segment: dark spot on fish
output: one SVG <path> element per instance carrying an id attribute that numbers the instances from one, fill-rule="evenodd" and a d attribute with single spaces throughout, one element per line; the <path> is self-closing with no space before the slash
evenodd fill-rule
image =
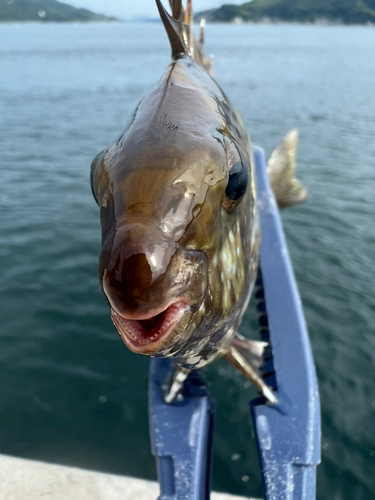
<path id="1" fill-rule="evenodd" d="M 163 125 L 169 129 L 174 132 L 178 130 L 179 126 L 168 120 L 167 119 L 167 114 L 164 114 Z"/>

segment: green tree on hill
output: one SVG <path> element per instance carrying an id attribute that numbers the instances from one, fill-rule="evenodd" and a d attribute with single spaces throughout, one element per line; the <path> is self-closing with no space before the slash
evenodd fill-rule
<path id="1" fill-rule="evenodd" d="M 329 21 L 340 21 L 347 24 L 354 23 L 360 23 L 375 22 L 375 0 L 253 0 L 252 2 L 248 2 L 241 5 L 223 5 L 221 8 L 210 11 L 207 14 L 208 20 L 220 22 L 229 22 L 239 17 L 246 21 L 258 21 L 265 18 L 269 18 L 273 20 L 303 22 L 313 22 L 321 19 L 325 19 Z"/>
<path id="2" fill-rule="evenodd" d="M 112 21 L 117 19 L 94 13 L 86 9 L 78 9 L 70 5 L 53 0 L 0 0 L 0 22 L 8 21 L 25 22 L 29 21 L 50 22 L 66 22 L 77 21 L 81 22 L 94 21 Z"/>

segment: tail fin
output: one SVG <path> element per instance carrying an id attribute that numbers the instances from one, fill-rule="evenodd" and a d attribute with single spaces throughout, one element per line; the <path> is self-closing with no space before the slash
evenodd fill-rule
<path id="1" fill-rule="evenodd" d="M 295 177 L 296 158 L 298 138 L 298 131 L 294 128 L 286 135 L 273 152 L 267 164 L 267 172 L 271 186 L 279 208 L 283 208 L 303 203 L 307 200 L 308 194 L 306 190 Z"/>

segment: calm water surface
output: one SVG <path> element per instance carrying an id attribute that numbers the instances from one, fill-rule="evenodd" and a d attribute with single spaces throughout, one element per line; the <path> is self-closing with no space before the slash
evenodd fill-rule
<path id="1" fill-rule="evenodd" d="M 147 383 L 148 359 L 129 353 L 112 327 L 97 279 L 97 260 L 100 247 L 99 217 L 89 186 L 89 166 L 93 157 L 119 134 L 139 99 L 154 85 L 169 61 L 169 49 L 161 25 L 19 25 L 0 25 L 0 148 L 1 152 L 0 241 L 0 452 L 116 473 L 155 478 L 155 466 L 149 451 L 147 415 Z M 314 350 L 322 400 L 323 434 L 323 463 L 318 472 L 319 500 L 369 500 L 375 497 L 375 338 L 374 334 L 375 162 L 375 29 L 362 27 L 208 26 L 209 50 L 215 54 L 215 73 L 218 80 L 243 113 L 254 140 L 269 153 L 287 131 L 294 127 L 300 128 L 299 173 L 311 195 L 309 203 L 282 215 Z M 209 368 L 207 376 L 218 402 L 215 441 L 214 488 L 244 495 L 262 496 L 260 480 L 247 403 L 255 394 L 244 379 L 220 361 Z M 251 334 L 250 312 L 242 332 Z"/>

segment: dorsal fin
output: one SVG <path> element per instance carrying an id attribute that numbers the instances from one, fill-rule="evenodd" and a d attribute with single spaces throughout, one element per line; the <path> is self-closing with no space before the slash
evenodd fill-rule
<path id="1" fill-rule="evenodd" d="M 185 12 L 185 24 L 188 25 L 189 25 L 192 20 L 193 15 L 192 6 L 192 0 L 187 0 Z"/>
<path id="2" fill-rule="evenodd" d="M 188 55 L 193 59 L 210 74 L 212 74 L 212 59 L 207 59 L 204 52 L 204 38 L 205 23 L 203 19 L 201 23 L 199 39 L 197 41 L 194 36 L 194 21 L 192 0 L 187 0 L 185 10 L 182 4 L 182 0 L 169 0 L 172 14 L 171 16 L 164 7 L 161 0 L 156 0 L 160 16 L 166 30 L 172 49 L 172 57 L 176 59 L 184 55 Z"/>
<path id="3" fill-rule="evenodd" d="M 183 54 L 187 53 L 187 47 L 185 42 L 183 39 L 183 29 L 182 8 L 182 4 L 181 0 L 170 0 L 173 15 L 179 14 L 177 18 L 172 17 L 166 10 L 162 4 L 160 0 L 155 0 L 159 11 L 160 16 L 165 28 L 171 45 L 172 51 L 172 57 L 177 58 Z"/>
<path id="4" fill-rule="evenodd" d="M 169 2 L 171 7 L 172 15 L 174 19 L 180 19 L 180 17 L 182 13 L 182 1 L 180 0 L 169 0 Z"/>

